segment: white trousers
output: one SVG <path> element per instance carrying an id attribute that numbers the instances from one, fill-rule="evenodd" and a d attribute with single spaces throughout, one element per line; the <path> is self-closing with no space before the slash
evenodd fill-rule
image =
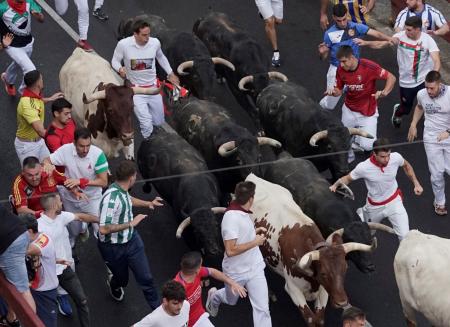
<path id="1" fill-rule="evenodd" d="M 424 142 L 424 146 L 427 157 L 431 183 L 435 199 L 434 198 L 434 203 L 441 206 L 445 205 L 446 201 L 445 196 L 445 182 L 444 173 L 450 174 L 450 146 L 449 142 L 439 142 L 435 141 L 434 143 L 430 143 Z"/>
<path id="2" fill-rule="evenodd" d="M 35 142 L 24 142 L 20 140 L 16 136 L 14 143 L 15 149 L 21 166 L 23 166 L 23 162 L 25 158 L 32 156 L 38 158 L 41 163 L 44 159 L 50 156 L 50 153 L 43 139 Z"/>
<path id="3" fill-rule="evenodd" d="M 276 18 L 281 20 L 283 17 L 283 0 L 255 0 L 256 5 L 258 9 L 264 20 L 265 20 L 273 16 Z"/>
<path id="4" fill-rule="evenodd" d="M 214 326 L 209 319 L 209 314 L 205 312 L 206 313 L 203 313 L 192 327 L 214 327 Z"/>
<path id="5" fill-rule="evenodd" d="M 268 289 L 267 282 L 262 268 L 260 271 L 250 273 L 237 276 L 229 276 L 239 284 L 247 289 L 248 296 L 250 300 L 253 310 L 253 323 L 255 327 L 271 327 L 272 325 L 269 308 Z M 225 287 L 217 291 L 211 299 L 213 306 L 218 306 L 222 303 L 230 305 L 234 305 L 238 302 L 239 295 L 233 293 L 228 285 L 225 285 Z"/>
<path id="6" fill-rule="evenodd" d="M 20 73 L 24 75 L 28 72 L 37 69 L 31 60 L 31 55 L 33 50 L 34 38 L 30 43 L 23 47 L 14 47 L 10 46 L 5 49 L 6 52 L 13 61 L 6 69 L 6 82 L 9 84 L 15 84 L 17 78 Z M 25 87 L 23 80 L 23 78 L 19 89 L 20 94 Z"/>
<path id="7" fill-rule="evenodd" d="M 373 116 L 365 116 L 358 112 L 351 111 L 344 103 L 342 109 L 342 117 L 341 121 L 345 127 L 353 127 L 362 129 L 374 136 L 374 139 L 371 139 L 360 136 L 355 136 L 353 143 L 355 143 L 365 151 L 371 151 L 373 148 L 373 144 L 376 139 L 377 135 L 377 121 L 379 114 L 377 108 Z"/>
<path id="8" fill-rule="evenodd" d="M 133 95 L 134 108 L 134 112 L 136 116 L 139 121 L 141 132 L 144 138 L 148 138 L 151 134 L 153 130 L 153 125 L 158 126 L 164 124 L 164 110 L 162 98 L 160 94 L 154 95 Z"/>
<path id="9" fill-rule="evenodd" d="M 73 0 L 77 8 L 78 12 L 78 22 L 79 36 L 81 40 L 87 40 L 87 37 L 89 25 L 89 8 L 87 0 Z M 59 15 L 63 15 L 67 12 L 68 6 L 68 0 L 55 0 L 55 9 Z"/>
<path id="10" fill-rule="evenodd" d="M 400 241 L 405 237 L 409 230 L 409 224 L 408 215 L 402 201 L 401 197 L 398 195 L 395 199 L 388 203 L 384 205 L 380 205 L 374 206 L 367 202 L 365 206 L 357 210 L 357 212 L 363 221 L 367 222 L 371 222 L 380 223 L 385 217 L 389 220 Z"/>
<path id="11" fill-rule="evenodd" d="M 336 106 L 341 96 L 329 96 L 327 95 L 323 97 L 319 103 L 322 108 L 324 109 L 333 110 Z M 337 67 L 333 65 L 330 64 L 326 77 L 327 77 L 327 90 L 333 90 L 336 85 L 336 77 Z"/>
<path id="12" fill-rule="evenodd" d="M 104 0 L 96 0 L 94 6 L 94 10 L 95 10 L 103 6 Z"/>

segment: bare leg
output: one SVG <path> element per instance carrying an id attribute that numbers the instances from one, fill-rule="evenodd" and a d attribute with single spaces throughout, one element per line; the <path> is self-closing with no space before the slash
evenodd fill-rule
<path id="1" fill-rule="evenodd" d="M 273 51 L 278 50 L 277 39 L 275 24 L 275 18 L 276 17 L 272 16 L 265 20 L 265 29 L 266 35 L 268 39 L 272 46 Z"/>

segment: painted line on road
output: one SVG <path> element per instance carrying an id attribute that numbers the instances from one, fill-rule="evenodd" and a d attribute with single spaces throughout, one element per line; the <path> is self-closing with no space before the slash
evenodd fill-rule
<path id="1" fill-rule="evenodd" d="M 77 43 L 79 39 L 79 35 L 60 17 L 56 11 L 43 0 L 35 0 L 46 12 L 70 37 Z"/>

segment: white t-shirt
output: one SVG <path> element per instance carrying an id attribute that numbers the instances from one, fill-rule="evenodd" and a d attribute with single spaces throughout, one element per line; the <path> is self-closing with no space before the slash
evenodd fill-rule
<path id="1" fill-rule="evenodd" d="M 179 315 L 175 316 L 172 316 L 167 313 L 166 312 L 161 305 L 157 308 L 151 313 L 135 324 L 134 323 L 134 327 L 187 327 L 188 325 L 190 305 L 188 301 L 184 300 L 182 308 Z"/>
<path id="2" fill-rule="evenodd" d="M 402 30 L 404 29 L 406 18 L 413 16 L 420 16 L 422 20 L 423 24 L 422 31 L 426 32 L 428 30 L 435 30 L 448 23 L 445 18 L 440 11 L 428 4 L 424 4 L 424 10 L 419 13 L 412 11 L 407 8 L 403 9 L 397 16 L 394 28 L 399 28 Z"/>
<path id="3" fill-rule="evenodd" d="M 62 146 L 49 156 L 52 164 L 65 167 L 65 176 L 68 178 L 86 178 L 90 180 L 95 179 L 97 174 L 107 172 L 108 168 L 108 163 L 105 155 L 102 150 L 94 145 L 91 145 L 88 154 L 82 158 L 78 156 L 74 143 L 70 143 Z M 87 195 L 89 199 L 100 199 L 102 195 L 102 187 L 88 186 L 82 191 Z M 64 199 L 74 202 L 79 202 L 70 191 L 65 188 L 58 188 L 59 191 Z"/>
<path id="4" fill-rule="evenodd" d="M 394 194 L 398 188 L 398 185 L 396 179 L 398 168 L 404 165 L 404 159 L 398 152 L 391 152 L 388 164 L 382 169 L 371 162 L 370 158 L 358 164 L 350 173 L 350 177 L 354 180 L 362 178 L 364 179 L 368 192 L 368 197 L 375 202 L 382 202 Z"/>
<path id="5" fill-rule="evenodd" d="M 150 86 L 156 83 L 156 67 L 155 58 L 168 75 L 173 72 L 168 61 L 161 49 L 160 41 L 156 38 L 150 38 L 146 45 L 141 46 L 136 43 L 134 36 L 130 36 L 119 41 L 114 52 L 112 60 L 112 66 L 117 72 L 122 66 L 122 60 L 126 69 L 127 78 L 129 79 L 131 83 L 137 86 Z"/>
<path id="6" fill-rule="evenodd" d="M 450 87 L 441 83 L 441 92 L 437 97 L 431 98 L 428 94 L 426 89 L 423 89 L 418 92 L 417 97 L 418 105 L 420 105 L 424 111 L 425 120 L 424 123 L 424 137 L 423 135 L 424 142 L 437 142 L 437 136 L 442 132 L 450 128 Z M 440 143 L 450 143 L 450 137 Z"/>
<path id="7" fill-rule="evenodd" d="M 37 291 L 47 291 L 52 290 L 57 288 L 59 284 L 56 271 L 56 254 L 55 250 L 54 243 L 50 236 L 45 234 L 46 233 L 41 233 L 31 244 L 39 249 L 41 253 L 40 259 L 41 265 L 37 271 L 38 277 L 38 285 L 31 284 L 32 288 Z"/>
<path id="8" fill-rule="evenodd" d="M 39 231 L 44 233 L 48 235 L 52 240 L 54 244 L 57 259 L 62 259 L 73 262 L 72 251 L 69 239 L 69 234 L 66 226 L 75 219 L 75 215 L 73 213 L 62 211 L 55 219 L 51 219 L 43 213 L 42 213 L 40 218 L 38 220 L 38 227 Z M 66 267 L 65 265 L 57 264 L 56 267 L 57 275 L 61 275 Z"/>
<path id="9" fill-rule="evenodd" d="M 254 224 L 249 214 L 239 210 L 229 210 L 224 214 L 221 226 L 221 230 L 223 241 L 228 240 L 237 239 L 236 243 L 237 245 L 250 242 L 256 238 L 256 234 Z M 254 247 L 236 256 L 230 257 L 229 258 L 225 252 L 222 265 L 224 274 L 231 275 L 241 274 L 265 268 L 265 264 L 259 247 Z"/>
<path id="10" fill-rule="evenodd" d="M 399 43 L 397 47 L 397 58 L 399 69 L 399 83 L 401 87 L 409 88 L 413 88 L 423 83 L 425 79 L 426 74 L 433 69 L 433 62 L 430 53 L 439 51 L 437 44 L 431 36 L 423 32 L 421 34 L 418 40 L 413 40 L 407 37 L 405 31 L 401 31 L 401 32 L 394 34 L 393 37 L 398 39 Z"/>

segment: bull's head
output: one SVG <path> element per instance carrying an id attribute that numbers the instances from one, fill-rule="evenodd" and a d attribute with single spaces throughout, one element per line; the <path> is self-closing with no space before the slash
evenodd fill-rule
<path id="1" fill-rule="evenodd" d="M 95 114 L 91 114 L 88 118 L 88 127 L 95 139 L 97 132 L 106 132 L 109 138 L 119 138 L 126 147 L 132 143 L 134 135 L 134 130 L 132 122 L 133 104 L 133 96 L 136 94 L 157 94 L 160 90 L 156 88 L 143 88 L 137 87 L 119 86 L 112 84 L 105 85 L 101 83 L 97 86 L 98 91 L 87 95 L 83 93 L 83 103 L 88 104 L 98 100 Z"/>
<path id="2" fill-rule="evenodd" d="M 197 242 L 201 248 L 202 252 L 206 256 L 216 257 L 218 255 L 223 254 L 223 249 L 221 246 L 222 242 L 219 232 L 219 226 L 218 221 L 215 216 L 217 214 L 223 214 L 227 208 L 217 207 L 212 208 L 203 208 L 196 210 L 188 217 L 181 222 L 176 232 L 176 237 L 181 238 L 182 234 L 187 227 L 191 225 Z"/>
<path id="3" fill-rule="evenodd" d="M 323 154 L 329 154 L 326 159 L 329 163 L 329 167 L 334 179 L 335 180 L 349 173 L 348 158 L 348 150 L 350 149 L 351 139 L 352 135 L 357 135 L 369 138 L 373 138 L 373 136 L 363 130 L 355 128 L 348 128 L 340 126 L 335 127 L 332 127 L 326 130 L 319 131 L 312 135 L 309 142 L 311 146 L 318 147 L 319 152 Z"/>
<path id="4" fill-rule="evenodd" d="M 260 74 L 249 75 L 244 77 L 239 81 L 238 86 L 241 91 L 246 92 L 256 100 L 256 98 L 261 91 L 269 85 L 269 80 L 274 79 L 286 82 L 288 81 L 288 77 L 281 73 L 273 71 L 273 72 L 264 73 Z"/>
<path id="5" fill-rule="evenodd" d="M 235 69 L 234 65 L 227 60 L 217 57 L 211 58 L 197 58 L 194 60 L 186 61 L 180 64 L 177 69 L 178 74 L 191 92 L 199 99 L 213 100 L 212 92 L 215 76 L 215 65 L 222 65 L 234 71 Z"/>

